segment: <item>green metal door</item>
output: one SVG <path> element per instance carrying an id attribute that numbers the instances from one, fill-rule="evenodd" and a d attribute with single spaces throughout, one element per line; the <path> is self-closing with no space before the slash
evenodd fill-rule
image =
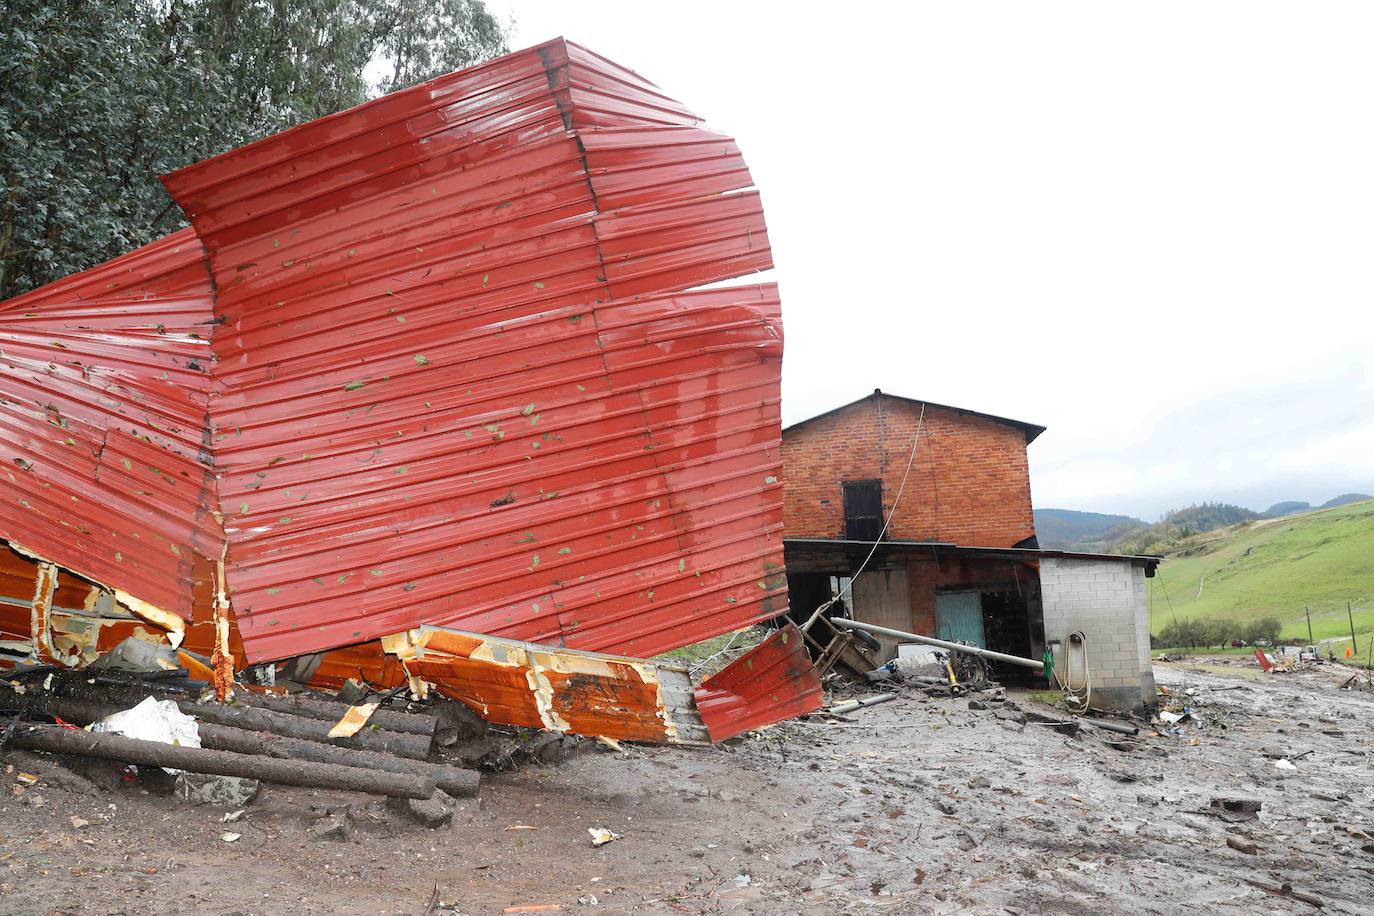
<path id="1" fill-rule="evenodd" d="M 975 591 L 936 593 L 935 600 L 937 631 L 938 638 L 949 641 L 967 643 L 986 649 L 980 594 Z"/>

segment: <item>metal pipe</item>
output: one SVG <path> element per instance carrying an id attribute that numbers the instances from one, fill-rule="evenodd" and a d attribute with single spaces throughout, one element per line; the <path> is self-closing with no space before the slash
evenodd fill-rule
<path id="1" fill-rule="evenodd" d="M 1021 666 L 1043 672 L 1044 668 L 1043 662 L 984 649 L 946 641 L 845 618 L 829 618 L 833 625 L 844 628 L 861 630 L 878 635 L 974 655 L 993 660 Z"/>
<path id="2" fill-rule="evenodd" d="M 831 707 L 826 711 L 833 714 L 841 714 L 857 710 L 857 709 L 896 699 L 898 695 L 894 693 L 886 693 L 860 699 L 843 702 Z"/>

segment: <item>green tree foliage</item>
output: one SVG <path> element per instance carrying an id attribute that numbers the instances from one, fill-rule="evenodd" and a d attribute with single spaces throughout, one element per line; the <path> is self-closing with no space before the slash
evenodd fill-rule
<path id="1" fill-rule="evenodd" d="M 1170 511 L 1163 518 L 1164 523 L 1187 529 L 1193 532 L 1204 532 L 1247 521 L 1252 521 L 1260 517 L 1257 513 L 1243 507 L 1219 502 L 1210 502 Z"/>
<path id="2" fill-rule="evenodd" d="M 1112 553 L 1159 555 L 1185 546 L 1180 543 L 1195 535 L 1232 525 L 1247 525 L 1262 516 L 1243 507 L 1222 503 L 1204 503 L 1170 511 L 1158 522 L 1148 527 L 1124 530 L 1107 548 Z"/>
<path id="3" fill-rule="evenodd" d="M 0 24 L 0 248 L 0 300 L 113 257 L 184 225 L 181 215 L 157 180 L 159 175 L 290 126 L 358 104 L 377 92 L 392 91 L 505 52 L 504 29 L 479 0 L 211 0 L 6 0 Z M 368 67 L 380 72 L 376 85 L 369 83 Z"/>
<path id="4" fill-rule="evenodd" d="M 1233 640 L 1241 640 L 1251 645 L 1257 640 L 1267 640 L 1272 644 L 1277 644 L 1280 638 L 1282 626 L 1278 619 L 1268 618 L 1246 622 L 1217 618 L 1192 619 L 1187 618 L 1167 623 L 1152 642 L 1163 647 L 1198 648 L 1220 648 L 1228 646 Z"/>
<path id="5" fill-rule="evenodd" d="M 1266 640 L 1271 644 L 1278 644 L 1281 638 L 1282 624 L 1277 618 L 1268 617 L 1253 621 L 1244 626 L 1244 635 L 1239 637 L 1253 646 L 1257 641 Z"/>

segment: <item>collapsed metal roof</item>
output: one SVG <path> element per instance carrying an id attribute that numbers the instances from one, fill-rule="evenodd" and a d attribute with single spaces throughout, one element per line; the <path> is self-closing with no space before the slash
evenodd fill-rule
<path id="1" fill-rule="evenodd" d="M 20 551 L 93 580 L 142 617 L 174 627 L 214 600 L 217 566 L 249 662 L 269 661 L 352 645 L 426 626 L 642 658 L 774 617 L 784 610 L 779 390 L 782 337 L 778 291 L 772 283 L 696 290 L 773 265 L 759 198 L 737 146 L 638 75 L 560 38 L 312 122 L 173 173 L 162 179 L 193 227 L 0 305 L 0 537 Z"/>

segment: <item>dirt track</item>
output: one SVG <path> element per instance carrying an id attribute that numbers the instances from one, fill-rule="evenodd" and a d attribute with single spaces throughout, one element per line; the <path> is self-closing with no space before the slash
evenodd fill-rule
<path id="1" fill-rule="evenodd" d="M 441 913 L 498 913 L 510 906 L 560 904 L 563 912 L 999 912 L 1030 913 L 1319 912 L 1316 904 L 1265 892 L 1286 885 L 1325 904 L 1321 912 L 1367 912 L 1374 895 L 1374 769 L 1374 695 L 1334 689 L 1340 675 L 1330 671 L 1252 679 L 1159 665 L 1155 676 L 1165 687 L 1194 689 L 1200 723 L 1136 740 L 1088 728 L 1074 738 L 1020 720 L 1016 709 L 908 694 L 834 724 L 791 722 L 745 739 L 736 747 L 705 750 L 634 748 L 622 756 L 594 744 L 558 764 L 487 776 L 481 802 L 461 810 L 453 826 L 430 831 L 360 796 L 267 787 L 239 822 L 225 825 L 219 812 L 128 788 L 98 789 L 58 768 L 18 761 L 44 779 L 21 791 L 10 773 L 0 809 L 0 913 L 423 913 L 437 883 Z M 316 839 L 308 833 L 317 808 L 351 806 L 354 834 L 346 841 Z M 1229 823 L 1208 806 L 1217 795 L 1261 800 L 1258 820 Z M 594 849 L 586 829 L 605 826 L 624 838 Z M 1228 836 L 1257 847 L 1254 856 L 1226 845 Z M 1266 753 L 1294 757 L 1292 770 L 1279 769 Z M 1038 709 L 1026 694 L 1010 693 L 1015 707 Z"/>

